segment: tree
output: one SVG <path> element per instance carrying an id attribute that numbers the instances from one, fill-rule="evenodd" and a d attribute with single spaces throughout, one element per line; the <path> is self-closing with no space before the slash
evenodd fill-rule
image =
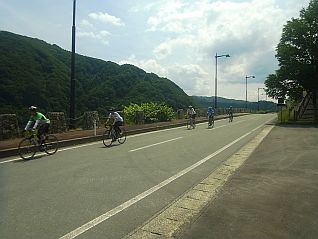
<path id="1" fill-rule="evenodd" d="M 276 98 L 282 96 L 282 94 L 289 96 L 292 99 L 297 100 L 300 95 L 302 90 L 305 90 L 312 93 L 315 107 L 317 110 L 317 100 L 316 102 L 318 87 L 318 8 L 318 0 L 311 0 L 307 8 L 300 11 L 300 18 L 289 20 L 284 27 L 280 41 L 277 47 L 277 54 L 276 56 L 279 62 L 279 68 L 276 73 L 268 76 L 265 82 L 266 87 L 268 88 L 267 93 L 271 96 Z M 317 111 L 316 113 L 316 121 L 317 119 Z"/>

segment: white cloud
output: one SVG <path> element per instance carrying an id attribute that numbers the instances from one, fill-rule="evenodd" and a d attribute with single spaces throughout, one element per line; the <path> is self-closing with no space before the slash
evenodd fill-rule
<path id="1" fill-rule="evenodd" d="M 156 74 L 162 77 L 167 77 L 167 70 L 162 66 L 155 60 L 153 59 L 143 60 L 139 60 L 134 56 L 136 55 L 132 55 L 126 59 L 122 60 L 117 63 L 122 64 L 131 64 L 136 66 L 146 71 L 147 72 L 151 72 Z"/>
<path id="2" fill-rule="evenodd" d="M 87 28 L 85 27 L 90 28 L 94 28 L 93 24 L 88 21 L 89 20 L 83 19 L 80 23 L 80 27 Z"/>
<path id="3" fill-rule="evenodd" d="M 81 31 L 76 34 L 77 36 L 81 38 L 85 37 L 90 38 L 97 40 L 98 40 L 102 43 L 106 45 L 110 44 L 109 43 L 109 37 L 112 35 L 109 32 L 104 30 L 105 31 L 93 32 L 94 31 L 87 32 Z"/>
<path id="4" fill-rule="evenodd" d="M 116 26 L 125 26 L 124 21 L 123 23 L 121 19 L 114 16 L 110 15 L 107 13 L 97 12 L 99 13 L 91 13 L 88 15 L 91 19 L 100 21 L 104 23 L 109 23 Z"/>
<path id="5" fill-rule="evenodd" d="M 163 42 L 156 47 L 153 51 L 154 54 L 157 59 L 163 59 L 168 56 L 171 55 L 173 50 L 178 49 L 184 49 L 184 47 L 192 47 L 194 44 L 194 36 L 188 35 L 183 35 L 185 36 L 178 37 L 174 39 L 169 39 Z"/>

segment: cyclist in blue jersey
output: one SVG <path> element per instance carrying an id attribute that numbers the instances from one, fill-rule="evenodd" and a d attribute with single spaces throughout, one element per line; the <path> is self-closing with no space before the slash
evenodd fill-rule
<path id="1" fill-rule="evenodd" d="M 42 113 L 37 111 L 37 107 L 35 106 L 30 106 L 29 109 L 31 115 L 27 124 L 25 127 L 25 130 L 33 130 L 38 129 L 37 134 L 39 145 L 41 145 L 43 139 L 44 139 L 43 135 L 49 132 L 50 122 L 50 120 L 43 114 Z M 33 124 L 33 128 L 32 126 Z"/>
<path id="2" fill-rule="evenodd" d="M 209 127 L 213 125 L 212 124 L 214 121 L 214 115 L 215 111 L 214 111 L 213 107 L 208 107 L 207 113 L 208 119 L 208 125 Z"/>

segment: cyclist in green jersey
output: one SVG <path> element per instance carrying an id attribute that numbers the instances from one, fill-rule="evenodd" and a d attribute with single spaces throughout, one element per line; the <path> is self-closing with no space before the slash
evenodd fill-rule
<path id="1" fill-rule="evenodd" d="M 42 136 L 47 133 L 48 133 L 50 125 L 50 121 L 45 115 L 40 112 L 37 111 L 37 107 L 33 106 L 30 106 L 29 109 L 31 115 L 29 120 L 25 128 L 25 130 L 34 130 L 38 128 L 37 135 L 39 144 L 41 145 L 43 137 L 42 139 Z M 31 127 L 33 123 L 33 127 L 31 129 Z"/>

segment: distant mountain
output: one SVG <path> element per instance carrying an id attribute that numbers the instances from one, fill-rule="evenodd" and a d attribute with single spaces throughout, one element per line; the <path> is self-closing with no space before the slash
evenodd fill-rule
<path id="1" fill-rule="evenodd" d="M 46 111 L 62 111 L 68 114 L 69 110 L 70 78 L 71 52 L 62 49 L 56 45 L 51 45 L 41 40 L 19 35 L 0 30 L 0 113 L 16 113 L 30 105 L 36 105 Z M 174 83 L 168 79 L 160 77 L 152 73 L 147 73 L 143 70 L 133 65 L 119 65 L 115 63 L 84 56 L 77 54 L 75 62 L 76 87 L 76 109 L 77 115 L 81 115 L 84 111 L 97 110 L 104 113 L 110 106 L 120 108 L 131 103 L 158 102 L 164 102 L 175 109 L 187 107 L 191 102 L 190 97 L 179 87 Z"/>
<path id="2" fill-rule="evenodd" d="M 228 99 L 220 97 L 217 97 L 217 104 L 218 108 L 229 108 L 227 107 L 231 106 L 234 108 L 242 108 L 244 109 L 246 105 L 246 102 L 242 100 Z M 259 102 L 247 102 L 248 109 L 250 109 L 257 110 L 259 106 L 260 111 L 261 110 L 271 111 L 275 111 L 277 107 L 275 103 L 268 101 L 260 101 L 258 106 L 258 103 Z M 194 105 L 198 108 L 206 108 L 210 106 L 214 106 L 214 97 L 198 96 L 191 96 L 192 101 Z"/>

